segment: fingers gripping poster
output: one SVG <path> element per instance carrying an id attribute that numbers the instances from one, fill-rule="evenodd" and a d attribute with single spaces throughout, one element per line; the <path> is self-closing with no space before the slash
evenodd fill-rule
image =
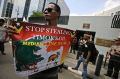
<path id="1" fill-rule="evenodd" d="M 26 76 L 34 74 L 44 70 L 46 70 L 53 67 L 57 66 L 63 63 L 66 56 L 70 47 L 71 35 L 71 30 L 58 27 L 51 27 L 44 25 L 31 24 L 29 23 L 22 22 L 20 23 L 14 23 L 14 27 L 16 27 L 16 29 L 14 31 L 15 35 L 14 33 L 12 37 L 13 39 L 13 43 L 15 58 L 15 69 L 17 74 L 21 76 Z"/>

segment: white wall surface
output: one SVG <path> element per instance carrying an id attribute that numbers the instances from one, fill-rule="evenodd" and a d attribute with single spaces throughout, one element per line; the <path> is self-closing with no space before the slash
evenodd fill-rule
<path id="1" fill-rule="evenodd" d="M 19 16 L 17 17 L 22 17 L 23 15 L 23 14 L 25 3 L 26 0 L 14 0 L 14 4 L 12 14 L 12 18 L 15 18 L 17 15 L 17 10 L 19 7 Z"/>
<path id="2" fill-rule="evenodd" d="M 119 33 L 120 33 L 120 29 L 112 28 L 111 27 L 112 18 L 114 17 L 108 16 L 71 16 L 69 19 L 69 24 L 65 26 L 60 26 L 63 27 L 68 28 L 74 30 L 81 30 L 92 31 L 96 32 L 95 38 L 95 42 L 96 42 L 96 38 L 101 38 L 105 39 L 112 40 L 118 37 Z M 97 49 L 99 50 L 100 54 L 102 54 L 107 53 L 105 52 L 109 49 L 107 47 L 99 46 L 96 45 Z M 83 23 L 90 23 L 90 29 L 83 29 Z"/>
<path id="3" fill-rule="evenodd" d="M 4 0 L 1 0 L 0 9 L 0 18 L 2 14 L 2 12 L 4 2 Z"/>

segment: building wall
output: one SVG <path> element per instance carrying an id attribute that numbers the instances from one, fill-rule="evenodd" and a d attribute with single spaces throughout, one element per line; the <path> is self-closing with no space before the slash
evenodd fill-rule
<path id="1" fill-rule="evenodd" d="M 112 20 L 113 17 L 109 16 L 71 16 L 69 19 L 69 24 L 65 26 L 60 25 L 60 27 L 62 27 L 74 30 L 79 30 L 92 31 L 96 32 L 95 39 L 95 44 L 96 42 L 96 38 L 101 38 L 105 39 L 112 40 L 118 37 L 120 30 L 120 29 L 111 28 L 111 24 Z M 110 48 L 96 45 L 97 49 L 99 50 L 100 54 L 102 54 L 106 53 L 106 51 Z M 83 29 L 83 23 L 89 23 L 90 25 L 90 29 Z"/>
<path id="2" fill-rule="evenodd" d="M 17 11 L 19 8 L 19 16 L 17 17 L 22 17 L 23 15 L 23 14 L 25 3 L 26 0 L 14 0 L 14 5 L 12 14 L 12 18 L 15 18 L 17 15 Z"/>
<path id="3" fill-rule="evenodd" d="M 0 0 L 0 18 L 2 14 L 2 12 L 4 2 L 4 0 Z"/>
<path id="4" fill-rule="evenodd" d="M 27 18 L 29 13 L 30 3 L 31 5 L 31 0 L 26 0 L 24 8 L 23 17 L 26 17 Z"/>
<path id="5" fill-rule="evenodd" d="M 64 0 L 58 0 L 58 5 L 60 6 L 61 10 L 61 16 L 69 16 L 70 12 L 69 8 Z"/>
<path id="6" fill-rule="evenodd" d="M 4 17 L 5 15 L 7 5 L 7 1 L 9 0 L 3 0 L 3 6 L 1 10 L 1 16 Z"/>
<path id="7" fill-rule="evenodd" d="M 39 0 L 38 4 L 37 11 L 42 11 L 43 5 L 41 5 L 45 2 L 43 0 Z"/>
<path id="8" fill-rule="evenodd" d="M 22 17 L 23 15 L 23 14 L 25 3 L 26 0 L 15 0 L 14 3 L 14 5 L 12 17 L 16 17 L 17 15 L 17 11 L 16 11 L 19 7 L 19 16 L 17 17 Z M 30 9 L 29 7 L 29 12 L 28 16 L 30 16 L 31 15 L 33 11 L 42 11 L 42 7 L 44 0 L 31 0 Z M 69 16 L 70 12 L 70 11 L 64 0 L 58 0 L 58 4 L 61 8 L 62 13 L 60 14 L 63 16 Z M 56 4 L 56 0 L 46 0 L 46 6 L 44 7 L 47 7 L 48 3 L 51 2 L 55 2 Z M 35 4 L 36 4 L 36 5 L 35 6 Z"/>

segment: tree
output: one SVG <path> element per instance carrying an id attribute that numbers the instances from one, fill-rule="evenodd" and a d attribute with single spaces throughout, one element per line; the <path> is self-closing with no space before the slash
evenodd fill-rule
<path id="1" fill-rule="evenodd" d="M 33 14 L 29 17 L 40 17 L 44 15 L 43 12 L 37 11 L 33 11 Z"/>

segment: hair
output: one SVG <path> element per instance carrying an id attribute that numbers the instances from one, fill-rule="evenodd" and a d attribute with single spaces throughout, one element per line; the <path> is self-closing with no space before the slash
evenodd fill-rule
<path id="1" fill-rule="evenodd" d="M 4 19 L 0 19 L 0 23 L 5 23 L 5 20 Z"/>
<path id="2" fill-rule="evenodd" d="M 48 4 L 51 4 L 55 5 L 55 10 L 59 13 L 59 17 L 61 14 L 61 9 L 59 5 L 55 3 L 51 2 Z"/>

